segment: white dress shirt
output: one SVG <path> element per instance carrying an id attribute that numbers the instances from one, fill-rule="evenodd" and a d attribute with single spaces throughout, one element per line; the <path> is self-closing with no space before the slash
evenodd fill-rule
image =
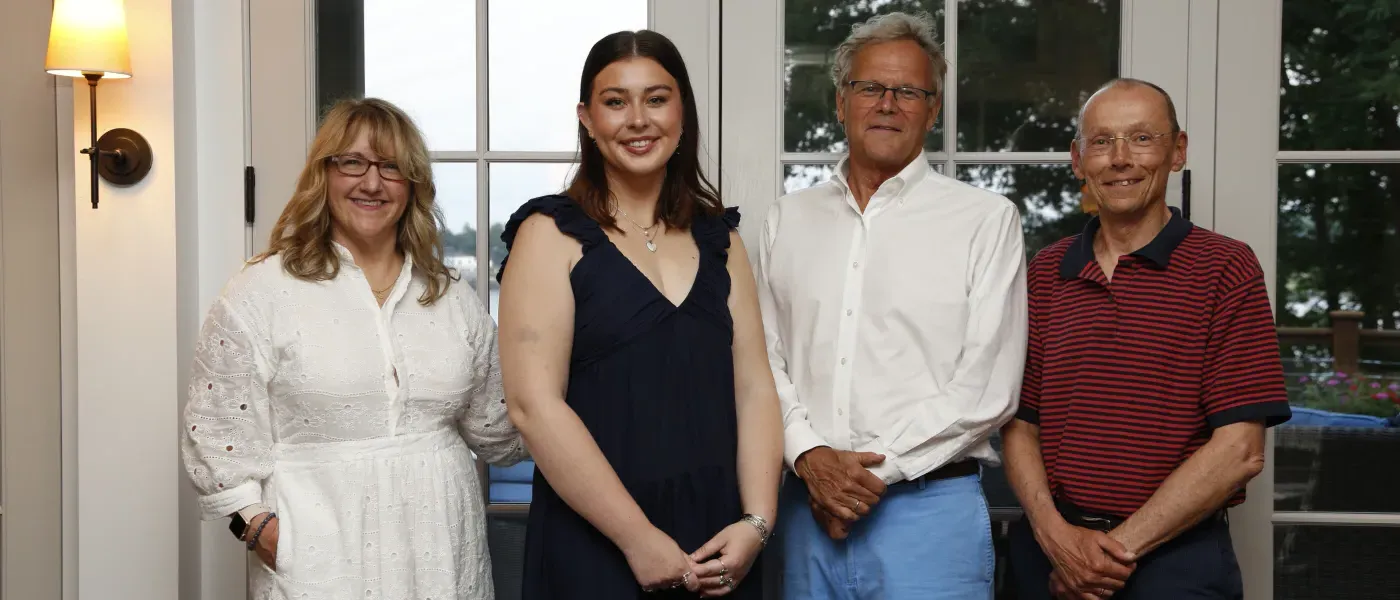
<path id="1" fill-rule="evenodd" d="M 935 173 L 923 154 L 881 185 L 861 212 L 847 182 L 848 158 L 839 162 L 834 179 L 780 198 L 766 216 L 758 252 L 759 295 L 770 361 L 780 398 L 785 430 L 785 458 L 790 468 L 799 455 L 817 446 L 884 454 L 886 460 L 870 470 L 887 483 L 914 478 L 969 456 L 993 466 L 1001 463 L 988 438 L 1015 413 L 1026 352 L 1027 318 L 1024 245 L 1018 208 L 1004 197 Z"/>

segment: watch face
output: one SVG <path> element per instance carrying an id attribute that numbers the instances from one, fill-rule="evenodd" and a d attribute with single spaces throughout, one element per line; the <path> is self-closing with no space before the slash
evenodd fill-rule
<path id="1" fill-rule="evenodd" d="M 229 528 L 231 532 L 237 539 L 242 540 L 243 536 L 246 530 L 246 524 L 241 515 L 236 513 L 232 517 Z"/>

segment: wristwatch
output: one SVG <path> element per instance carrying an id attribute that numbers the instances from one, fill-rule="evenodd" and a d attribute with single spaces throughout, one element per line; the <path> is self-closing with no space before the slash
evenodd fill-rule
<path id="1" fill-rule="evenodd" d="M 229 527 L 232 534 L 238 539 L 242 541 L 248 526 L 252 519 L 258 515 L 271 512 L 271 508 L 264 504 L 260 503 L 256 503 L 243 508 L 231 515 L 231 521 Z"/>

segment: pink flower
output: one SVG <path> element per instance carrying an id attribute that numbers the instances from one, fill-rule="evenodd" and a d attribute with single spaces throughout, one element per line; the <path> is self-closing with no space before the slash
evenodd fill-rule
<path id="1" fill-rule="evenodd" d="M 1310 381 L 1310 378 L 1307 376 L 1300 376 L 1298 382 L 1301 383 L 1306 383 Z"/>
<path id="2" fill-rule="evenodd" d="M 1372 382 L 1371 384 L 1371 388 L 1373 389 L 1377 389 L 1381 387 L 1381 384 L 1378 382 Z"/>
<path id="3" fill-rule="evenodd" d="M 1338 379 L 1332 378 L 1334 379 L 1328 379 L 1326 383 L 1329 386 L 1335 386 L 1339 384 L 1339 383 Z"/>
<path id="4" fill-rule="evenodd" d="M 1388 386 L 1387 390 L 1388 389 L 1391 391 L 1400 392 L 1400 383 L 1392 383 Z"/>
<path id="5" fill-rule="evenodd" d="M 1335 372 L 1335 377 L 1340 379 L 1344 379 L 1347 378 L 1347 374 L 1344 372 L 1340 372 L 1340 371 L 1336 373 Z"/>
<path id="6" fill-rule="evenodd" d="M 1385 392 L 1379 392 L 1374 395 L 1373 398 L 1379 400 L 1387 400 L 1391 398 L 1391 396 Z"/>

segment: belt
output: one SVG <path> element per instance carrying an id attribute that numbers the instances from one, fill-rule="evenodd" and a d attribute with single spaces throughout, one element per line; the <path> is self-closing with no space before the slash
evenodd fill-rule
<path id="1" fill-rule="evenodd" d="M 1054 503 L 1058 511 L 1068 523 L 1075 526 L 1103 532 L 1109 532 L 1120 526 L 1127 518 L 1112 515 L 1108 515 L 1089 512 L 1066 500 L 1057 498 Z M 1204 519 L 1197 526 L 1204 526 L 1218 523 L 1227 524 L 1228 520 L 1225 509 L 1220 509 Z"/>
<path id="2" fill-rule="evenodd" d="M 980 470 L 980 463 L 975 459 L 965 459 L 960 461 L 948 464 L 921 476 L 896 482 L 891 485 L 917 485 L 921 487 L 926 484 L 935 481 L 978 474 Z"/>

